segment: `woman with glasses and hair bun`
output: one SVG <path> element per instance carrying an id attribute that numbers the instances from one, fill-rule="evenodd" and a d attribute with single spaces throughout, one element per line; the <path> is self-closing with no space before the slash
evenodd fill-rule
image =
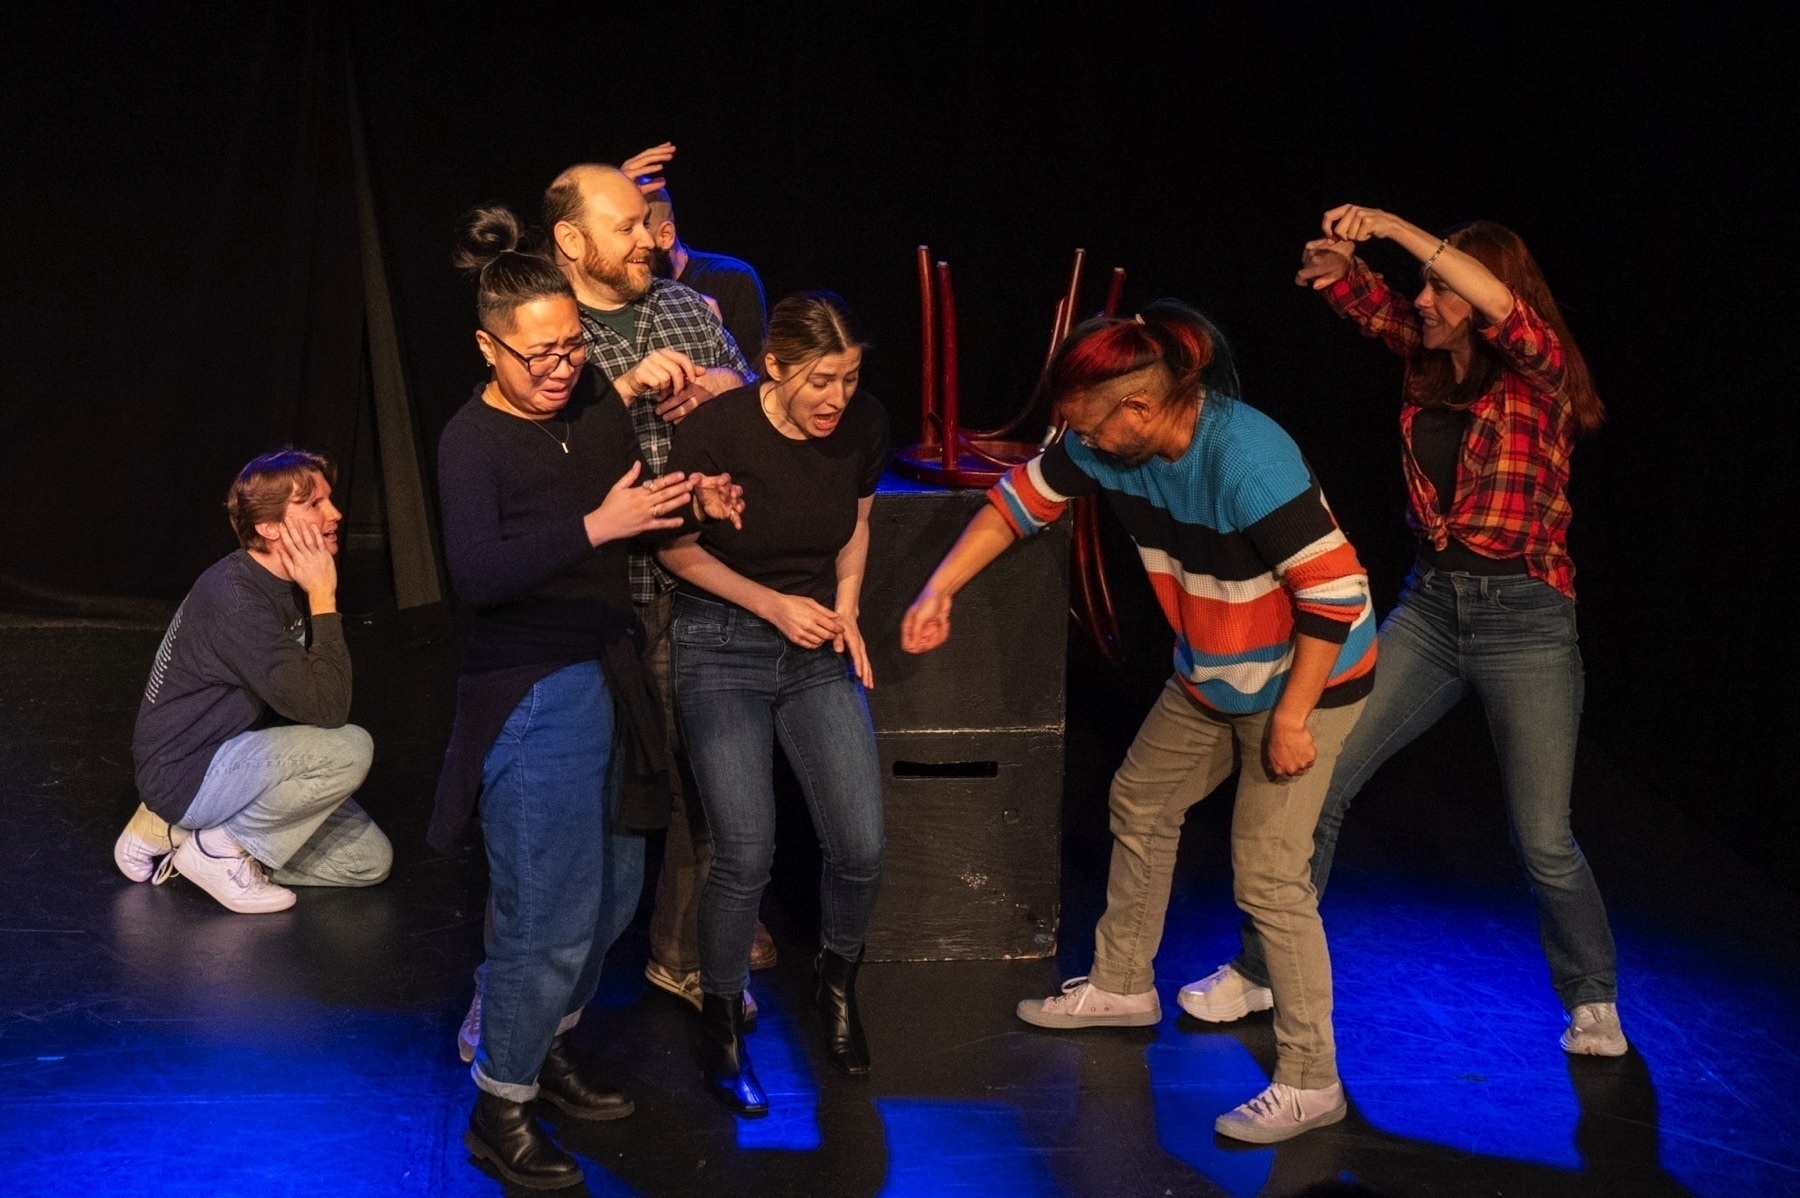
<path id="1" fill-rule="evenodd" d="M 479 348 L 491 376 L 450 420 L 439 441 L 439 481 L 447 564 L 461 599 L 472 609 L 457 691 L 457 715 L 439 786 L 429 839 L 446 852 L 478 809 L 489 866 L 491 895 L 480 1030 L 471 1074 L 480 1090 L 464 1144 L 509 1182 L 537 1189 L 577 1184 L 582 1170 L 525 1110 L 539 1097 L 575 1120 L 607 1120 L 632 1114 L 633 1101 L 589 1078 L 565 1038 L 594 994 L 603 957 L 636 908 L 644 868 L 641 830 L 666 820 L 669 800 L 651 770 L 624 766 L 662 761 L 662 717 L 642 671 L 625 565 L 630 541 L 695 526 L 701 517 L 734 518 L 740 507 L 727 480 L 676 475 L 641 481 L 642 463 L 627 413 L 610 391 L 596 392 L 584 374 L 583 332 L 571 286 L 553 263 L 523 246 L 518 221 L 504 208 L 484 208 L 469 216 L 455 262 L 476 281 Z"/>
<path id="2" fill-rule="evenodd" d="M 1400 417 L 1409 524 L 1419 542 L 1417 562 L 1378 636 L 1383 665 L 1363 717 L 1346 744 L 1316 829 L 1312 879 L 1323 892 L 1343 819 L 1351 800 L 1379 767 L 1472 692 L 1486 710 L 1515 842 L 1530 880 L 1552 983 L 1567 1015 L 1560 1046 L 1572 1055 L 1620 1056 L 1629 1048 L 1618 1017 L 1616 952 L 1600 890 L 1570 828 L 1571 788 L 1584 687 L 1567 532 L 1572 515 L 1567 493 L 1573 444 L 1602 424 L 1604 408 L 1539 267 L 1518 235 L 1492 222 L 1476 221 L 1440 237 L 1378 209 L 1343 204 L 1323 214 L 1323 237 L 1307 243 L 1296 283 L 1321 292 L 1332 308 L 1404 360 L 1405 372 Z M 1202 1020 L 1232 1019 L 1266 1004 L 1264 946 L 1248 928 L 1240 958 L 1182 992 L 1183 1007 Z M 1420 262 L 1420 290 L 1409 300 L 1356 256 L 1359 242 L 1389 239 Z"/>
<path id="3" fill-rule="evenodd" d="M 883 834 L 880 766 L 864 689 L 875 682 L 858 621 L 873 495 L 887 459 L 887 416 L 879 401 L 857 390 L 864 346 L 840 297 L 824 291 L 786 297 L 771 313 L 760 382 L 717 397 L 677 426 L 670 464 L 675 469 L 728 473 L 742 485 L 751 514 L 740 527 L 714 523 L 659 550 L 662 561 L 679 579 L 672 634 L 677 708 L 712 840 L 712 861 L 700 909 L 703 1066 L 715 1094 L 736 1113 L 756 1117 L 769 1109 L 744 1045 L 742 999 L 759 904 L 773 858 L 776 813 L 772 776 L 774 744 L 778 739 L 802 786 L 823 851 L 822 924 L 815 990 L 831 1063 L 851 1075 L 868 1072 L 869 1056 L 856 1005 L 855 980 L 881 872 Z"/>

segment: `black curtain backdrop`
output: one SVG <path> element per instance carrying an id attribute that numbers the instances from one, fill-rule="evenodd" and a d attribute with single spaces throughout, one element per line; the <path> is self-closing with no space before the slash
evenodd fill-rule
<path id="1" fill-rule="evenodd" d="M 32 591 L 174 598 L 232 542 L 219 505 L 230 474 L 252 454 L 292 439 L 343 459 L 350 507 L 376 513 L 345 79 L 353 64 L 417 417 L 426 446 L 480 378 L 469 291 L 447 262 L 458 214 L 494 198 L 534 215 L 543 184 L 571 161 L 618 159 L 666 137 L 681 147 L 669 177 L 687 241 L 754 261 L 774 296 L 813 285 L 843 291 L 875 334 L 865 385 L 888 401 L 899 437 L 917 431 L 917 310 L 911 250 L 922 241 L 955 265 L 967 412 L 975 425 L 1008 417 L 1028 390 L 1073 247 L 1090 250 L 1090 307 L 1109 266 L 1128 268 L 1127 307 L 1170 293 L 1198 302 L 1235 338 L 1250 400 L 1281 419 L 1306 449 L 1386 605 L 1409 563 L 1395 424 L 1399 368 L 1289 281 L 1322 209 L 1346 199 L 1385 207 L 1431 227 L 1483 215 L 1519 229 L 1537 253 L 1610 404 L 1610 426 L 1576 455 L 1574 544 L 1589 681 L 1589 730 L 1649 786 L 1668 791 L 1790 886 L 1796 873 L 1794 627 L 1785 614 L 1794 499 L 1789 277 L 1795 204 L 1793 19 L 1697 8 L 1629 7 L 1158 5 L 976 7 L 590 4 L 361 6 L 266 0 L 201 11 L 84 3 L 9 6 L 0 23 L 4 84 L 5 411 L 0 417 L 0 578 Z M 1375 250 L 1374 259 L 1412 284 L 1410 263 Z"/>

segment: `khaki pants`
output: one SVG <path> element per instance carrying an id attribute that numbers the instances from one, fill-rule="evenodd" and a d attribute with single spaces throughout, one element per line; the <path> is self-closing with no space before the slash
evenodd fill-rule
<path id="1" fill-rule="evenodd" d="M 1207 712 L 1172 677 L 1137 735 L 1111 786 L 1110 807 L 1114 844 L 1109 874 L 1107 908 L 1097 927 L 1091 984 L 1113 993 L 1134 994 L 1153 989 L 1152 963 L 1161 939 L 1181 828 L 1187 811 L 1241 766 L 1232 826 L 1232 854 L 1235 900 L 1254 922 L 1267 951 L 1278 1053 L 1275 1081 L 1301 1088 L 1324 1088 L 1337 1082 L 1329 957 L 1310 872 L 1314 830 L 1339 751 L 1363 704 L 1316 710 L 1307 720 L 1318 750 L 1315 766 L 1296 779 L 1277 779 L 1266 770 L 1263 746 L 1269 712 L 1229 718 Z"/>

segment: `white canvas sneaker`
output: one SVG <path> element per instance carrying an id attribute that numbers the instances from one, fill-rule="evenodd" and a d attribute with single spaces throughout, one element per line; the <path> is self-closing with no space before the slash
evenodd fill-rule
<path id="1" fill-rule="evenodd" d="M 1264 1144 L 1283 1141 L 1316 1127 L 1337 1123 L 1346 1116 L 1347 1106 L 1341 1083 L 1319 1089 L 1300 1089 L 1280 1083 L 1271 1083 L 1264 1091 L 1249 1101 L 1215 1119 L 1215 1130 L 1218 1134 L 1246 1142 Z"/>
<path id="2" fill-rule="evenodd" d="M 1181 988 L 1177 997 L 1180 1008 L 1196 1019 L 1209 1022 L 1225 1022 L 1237 1020 L 1252 1012 L 1272 1009 L 1273 997 L 1271 989 L 1253 984 L 1236 971 L 1229 963 L 1208 976 Z"/>
<path id="3" fill-rule="evenodd" d="M 1015 1010 L 1020 1019 L 1037 1026 L 1051 1028 L 1074 1028 L 1096 1026 L 1151 1026 L 1161 1021 L 1160 1001 L 1154 990 L 1132 995 L 1122 995 L 1098 989 L 1083 976 L 1066 981 L 1060 993 L 1049 998 L 1022 1000 Z"/>
<path id="4" fill-rule="evenodd" d="M 459 1057 L 465 1064 L 473 1062 L 481 1036 L 483 993 L 483 973 L 478 970 L 475 975 L 475 987 L 472 1002 L 459 1028 L 456 1039 Z"/>
<path id="5" fill-rule="evenodd" d="M 190 837 L 189 830 L 170 825 L 141 802 L 115 842 L 114 851 L 115 863 L 125 876 L 136 883 L 149 880 L 156 869 L 158 859 L 172 852 Z"/>
<path id="6" fill-rule="evenodd" d="M 1619 1020 L 1616 1003 L 1590 1003 L 1579 1005 L 1568 1017 L 1569 1022 L 1561 1037 L 1561 1048 L 1573 1055 L 1595 1055 L 1615 1058 L 1626 1054 L 1629 1046 Z"/>
<path id="7" fill-rule="evenodd" d="M 660 964 L 653 958 L 649 958 L 645 968 L 645 977 L 651 984 L 688 1003 L 697 1011 L 702 1008 L 702 994 L 699 970 L 679 973 Z M 756 1020 L 759 1011 L 750 990 L 746 988 L 743 992 L 744 1008 L 744 1018 L 747 1024 Z"/>
<path id="8" fill-rule="evenodd" d="M 295 892 L 268 881 L 263 866 L 225 833 L 215 828 L 194 834 L 174 851 L 158 872 L 158 880 L 177 874 L 187 877 L 230 910 L 241 913 L 264 913 L 280 911 L 293 906 L 296 900 Z M 209 833 L 228 847 L 223 855 L 218 855 L 203 842 Z"/>

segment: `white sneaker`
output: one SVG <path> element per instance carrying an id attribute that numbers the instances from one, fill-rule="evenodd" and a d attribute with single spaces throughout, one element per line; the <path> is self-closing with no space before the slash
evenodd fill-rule
<path id="1" fill-rule="evenodd" d="M 456 1039 L 459 1056 L 464 1063 L 472 1063 L 480 1040 L 482 1020 L 483 986 L 483 973 L 478 970 L 475 975 L 475 987 L 472 1002 L 459 1028 Z"/>
<path id="2" fill-rule="evenodd" d="M 1249 1101 L 1215 1119 L 1215 1130 L 1218 1134 L 1246 1142 L 1265 1144 L 1284 1141 L 1316 1127 L 1337 1123 L 1346 1116 L 1347 1106 L 1341 1083 L 1319 1089 L 1300 1089 L 1280 1083 L 1271 1083 L 1264 1091 Z"/>
<path id="3" fill-rule="evenodd" d="M 1568 1017 L 1569 1022 L 1561 1037 L 1561 1046 L 1565 1052 L 1576 1055 L 1621 1056 L 1627 1052 L 1629 1045 L 1622 1030 L 1615 1003 L 1590 1003 L 1579 1005 Z"/>
<path id="4" fill-rule="evenodd" d="M 1229 963 L 1208 976 L 1181 988 L 1177 997 L 1180 1008 L 1196 1019 L 1209 1022 L 1227 1022 L 1239 1019 L 1252 1012 L 1272 1009 L 1273 996 L 1270 988 L 1253 984 L 1236 971 Z"/>
<path id="5" fill-rule="evenodd" d="M 1061 993 L 1048 998 L 1022 1000 L 1015 1010 L 1020 1019 L 1037 1026 L 1051 1028 L 1073 1028 L 1095 1026 L 1151 1026 L 1161 1021 L 1160 1001 L 1154 990 L 1132 995 L 1122 995 L 1098 989 L 1084 976 L 1070 979 L 1064 983 Z"/>
<path id="6" fill-rule="evenodd" d="M 263 913 L 281 911 L 293 906 L 296 900 L 295 892 L 267 881 L 263 866 L 224 832 L 212 828 L 213 839 L 224 841 L 227 848 L 225 855 L 218 855 L 204 845 L 205 831 L 194 834 L 174 851 L 158 872 L 158 881 L 177 874 L 187 877 L 230 910 L 241 913 Z"/>
<path id="7" fill-rule="evenodd" d="M 114 851 L 115 863 L 125 876 L 136 883 L 149 880 L 156 868 L 158 859 L 172 852 L 190 837 L 189 830 L 172 826 L 141 803 L 115 842 Z"/>
<path id="8" fill-rule="evenodd" d="M 702 1005 L 699 971 L 678 972 L 667 968 L 651 957 L 646 963 L 645 977 L 654 986 L 688 1003 L 698 1011 Z"/>
<path id="9" fill-rule="evenodd" d="M 653 957 L 646 962 L 645 977 L 650 983 L 662 990 L 689 1003 L 697 1011 L 702 1008 L 702 995 L 699 970 L 679 973 L 660 964 Z M 746 988 L 743 992 L 745 1022 L 750 1023 L 757 1019 L 758 1009 L 750 991 Z"/>

